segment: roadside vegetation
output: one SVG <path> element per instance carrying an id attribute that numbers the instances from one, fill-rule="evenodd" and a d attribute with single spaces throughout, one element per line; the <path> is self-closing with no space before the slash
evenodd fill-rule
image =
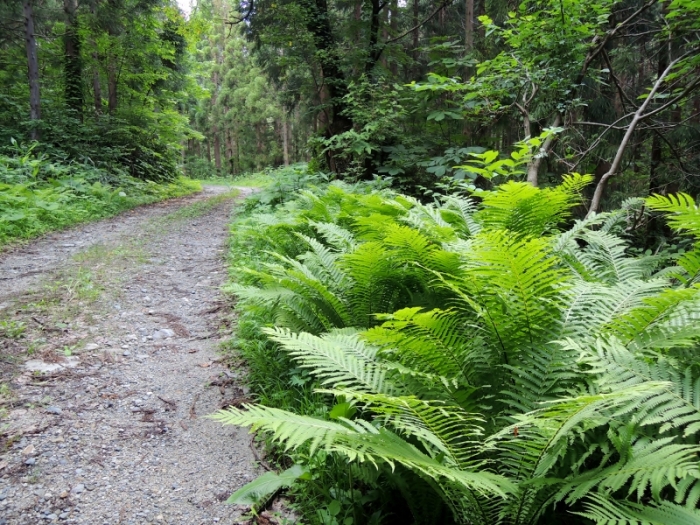
<path id="1" fill-rule="evenodd" d="M 227 289 L 238 297 L 239 329 L 231 348 L 244 358 L 258 403 L 219 412 L 216 420 L 252 428 L 267 442 L 285 475 L 269 475 L 232 495 L 232 502 L 264 504 L 271 493 L 293 483 L 298 505 L 310 523 L 604 523 L 694 523 L 698 521 L 700 429 L 699 378 L 695 355 L 700 313 L 700 212 L 688 195 L 628 201 L 624 208 L 578 220 L 572 216 L 591 177 L 573 174 L 558 185 L 543 190 L 515 180 L 472 195 L 451 194 L 427 204 L 373 184 L 326 183 L 322 175 L 308 175 L 307 188 L 283 198 L 268 189 L 255 196 L 232 226 L 232 282 Z M 631 243 L 630 226 L 642 212 L 647 219 L 661 212 L 688 250 L 665 249 L 646 254 Z"/>
<path id="2" fill-rule="evenodd" d="M 47 232 L 64 228 L 76 224 L 114 215 L 122 211 L 144 204 L 201 191 L 200 183 L 180 177 L 168 182 L 145 181 L 123 174 L 119 175 L 85 164 L 53 162 L 41 155 L 37 155 L 30 149 L 15 157 L 0 155 L 0 247 L 15 241 L 32 238 Z"/>

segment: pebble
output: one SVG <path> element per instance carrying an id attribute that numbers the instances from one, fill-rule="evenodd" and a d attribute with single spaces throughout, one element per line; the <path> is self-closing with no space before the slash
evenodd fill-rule
<path id="1" fill-rule="evenodd" d="M 178 323 L 194 334 L 211 333 L 215 320 L 198 314 L 220 299 L 217 290 L 226 275 L 210 280 L 200 293 L 187 295 L 192 301 L 184 306 L 174 287 L 190 290 L 221 263 L 216 251 L 224 242 L 230 209 L 215 212 L 207 235 L 194 235 L 178 223 L 178 231 L 153 238 L 143 236 L 141 217 L 153 216 L 172 205 L 134 210 L 128 230 L 116 219 L 94 224 L 86 245 L 103 242 L 108 248 L 115 223 L 119 242 L 130 242 L 132 230 L 145 252 L 169 253 L 144 262 L 135 262 L 126 272 L 104 260 L 106 292 L 118 291 L 118 301 L 108 294 L 94 311 L 88 303 L 71 323 L 71 331 L 64 336 L 74 337 L 83 361 L 75 363 L 83 370 L 52 382 L 49 390 L 21 384 L 16 391 L 26 403 L 18 417 L 31 430 L 4 452 L 2 461 L 22 467 L 16 476 L 5 476 L 7 468 L 0 470 L 0 525 L 115 525 L 239 523 L 243 509 L 220 502 L 214 496 L 224 489 L 231 492 L 255 477 L 254 461 L 245 432 L 205 421 L 202 416 L 216 409 L 221 399 L 218 389 L 207 386 L 212 370 L 198 367 L 199 362 L 215 360 L 216 339 L 198 343 L 198 354 L 190 354 L 191 343 L 177 336 L 170 323 Z M 53 240 L 42 253 L 57 251 Z M 158 398 L 175 401 L 174 409 Z M 197 420 L 190 420 L 191 409 L 196 410 Z M 191 271 L 180 270 L 185 265 L 197 268 Z M 144 294 L 149 296 L 151 303 L 143 303 Z"/>
<path id="2" fill-rule="evenodd" d="M 36 463 L 36 459 L 34 457 L 30 457 L 24 461 L 24 464 L 29 465 L 33 465 Z"/>

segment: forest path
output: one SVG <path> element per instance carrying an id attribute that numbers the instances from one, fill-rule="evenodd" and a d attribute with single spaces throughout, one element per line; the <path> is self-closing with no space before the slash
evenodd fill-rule
<path id="1" fill-rule="evenodd" d="M 0 525 L 55 523 L 108 524 L 236 524 L 242 509 L 222 503 L 234 491 L 257 475 L 247 431 L 214 423 L 202 416 L 244 396 L 235 371 L 224 368 L 217 353 L 226 302 L 219 290 L 226 278 L 225 244 L 233 200 L 228 188 L 206 187 L 201 194 L 132 210 L 117 217 L 52 235 L 0 256 L 0 439 Z M 245 195 L 250 188 L 238 188 Z"/>

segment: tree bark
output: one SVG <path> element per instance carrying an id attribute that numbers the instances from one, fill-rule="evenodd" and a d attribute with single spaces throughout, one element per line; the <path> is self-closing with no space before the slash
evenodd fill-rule
<path id="1" fill-rule="evenodd" d="M 289 158 L 289 137 L 288 120 L 285 112 L 282 117 L 282 126 L 283 158 L 284 166 L 289 166 L 290 163 Z"/>
<path id="2" fill-rule="evenodd" d="M 389 13 L 390 19 L 390 27 L 392 36 L 396 35 L 397 30 L 398 26 L 399 10 L 398 5 L 398 0 L 391 0 Z M 398 66 L 397 62 L 394 58 L 389 64 L 390 71 L 395 78 L 398 74 Z"/>
<path id="3" fill-rule="evenodd" d="M 418 48 L 419 44 L 420 29 L 416 29 L 413 33 L 412 49 L 413 67 L 413 75 L 416 80 L 419 76 L 420 70 L 420 66 L 418 62 L 419 56 L 419 52 Z M 419 23 L 420 5 L 419 0 L 413 0 L 413 22 L 412 20 L 413 27 L 417 27 Z"/>
<path id="4" fill-rule="evenodd" d="M 35 34 L 32 0 L 25 0 L 23 8 L 25 27 L 25 40 L 28 70 L 28 77 L 30 96 L 30 119 L 34 124 L 41 119 L 41 107 L 38 59 Z M 36 125 L 32 125 L 31 136 L 32 140 L 39 140 L 39 131 Z"/>
<path id="5" fill-rule="evenodd" d="M 64 64 L 65 96 L 67 107 L 74 112 L 77 117 L 82 121 L 84 95 L 83 91 L 82 72 L 82 63 L 80 49 L 80 39 L 78 31 L 77 4 L 77 0 L 64 0 L 64 9 L 66 28 L 64 36 Z"/>
<path id="6" fill-rule="evenodd" d="M 215 166 L 218 174 L 221 170 L 221 165 L 222 167 L 221 158 L 221 140 L 219 131 L 217 125 L 215 124 L 212 131 L 213 135 L 214 143 L 214 152 Z"/>
<path id="7" fill-rule="evenodd" d="M 92 55 L 96 62 L 93 73 L 93 84 L 94 106 L 96 115 L 100 115 L 102 111 L 102 94 L 101 89 L 99 69 L 97 63 L 98 57 L 96 52 Z"/>
<path id="8" fill-rule="evenodd" d="M 473 48 L 473 40 L 474 24 L 474 0 L 466 0 L 465 9 L 466 7 L 465 16 L 465 51 L 470 52 Z"/>
<path id="9" fill-rule="evenodd" d="M 527 170 L 527 181 L 534 186 L 538 186 L 538 172 L 543 159 L 548 155 L 556 136 L 553 134 L 546 138 L 540 149 L 540 153 L 529 162 Z M 555 128 L 560 126 L 562 122 L 562 115 L 558 112 L 550 127 Z M 529 120 L 528 122 L 528 128 L 529 126 Z"/>
<path id="10" fill-rule="evenodd" d="M 117 72 L 116 57 L 112 54 L 110 54 L 108 68 L 108 112 L 112 115 L 116 112 L 118 104 L 117 91 L 117 81 L 118 83 Z"/>

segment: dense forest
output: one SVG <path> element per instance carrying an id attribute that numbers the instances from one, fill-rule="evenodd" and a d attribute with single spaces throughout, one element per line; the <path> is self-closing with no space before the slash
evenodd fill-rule
<path id="1" fill-rule="evenodd" d="M 251 506 L 253 520 L 284 489 L 304 522 L 328 525 L 375 524 L 700 523 L 700 360 L 700 210 L 695 200 L 700 192 L 700 0 L 526 0 L 520 3 L 497 0 L 197 0 L 186 15 L 173 0 L 11 0 L 0 5 L 0 244 L 151 201 L 195 191 L 200 180 L 265 172 L 266 188 L 248 200 L 232 225 L 230 293 L 235 296 L 238 331 L 228 350 L 245 364 L 254 402 L 214 414 L 223 423 L 253 428 L 275 469 L 233 494 L 229 502 Z"/>

